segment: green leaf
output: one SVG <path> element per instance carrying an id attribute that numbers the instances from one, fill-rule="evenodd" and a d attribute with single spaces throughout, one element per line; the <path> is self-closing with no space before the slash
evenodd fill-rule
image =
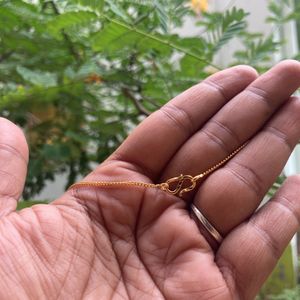
<path id="1" fill-rule="evenodd" d="M 163 80 L 158 80 L 157 78 L 153 78 L 151 81 L 151 79 L 147 81 L 147 82 L 143 87 L 143 94 L 146 98 L 148 97 L 154 99 L 156 103 L 166 103 L 166 101 L 170 99 L 169 98 L 168 92 L 166 89 L 165 84 Z"/>
<path id="2" fill-rule="evenodd" d="M 127 51 L 128 48 L 135 48 L 136 50 L 145 51 L 149 50 L 164 51 L 171 48 L 156 40 L 154 40 L 146 36 L 140 34 L 132 29 L 125 28 L 115 23 L 109 23 L 104 29 L 95 34 L 91 40 L 92 46 L 94 51 L 104 51 L 112 54 L 116 51 L 118 52 L 123 51 Z"/>
<path id="3" fill-rule="evenodd" d="M 269 37 L 264 38 L 260 36 L 253 36 L 246 34 L 244 36 L 244 41 L 243 41 L 245 49 L 234 52 L 234 57 L 238 58 L 238 63 L 246 63 L 258 68 L 259 69 L 263 67 L 261 63 L 269 61 L 274 58 L 272 55 L 279 49 L 280 43 L 274 41 L 273 35 L 267 36 Z M 258 65 L 259 62 L 259 67 Z"/>
<path id="4" fill-rule="evenodd" d="M 282 174 L 283 175 L 278 176 L 276 180 L 273 184 L 271 188 L 270 188 L 268 192 L 268 196 L 273 197 L 276 192 L 277 192 L 280 187 L 284 182 L 286 180 L 286 176 Z"/>
<path id="5" fill-rule="evenodd" d="M 185 49 L 188 49 L 194 53 L 199 53 L 199 55 L 203 55 L 207 50 L 208 46 L 204 38 L 200 37 L 187 37 L 185 38 L 177 36 L 174 36 L 170 39 L 175 42 L 174 43 L 179 45 Z"/>
<path id="6" fill-rule="evenodd" d="M 3 38 L 2 43 L 3 46 L 8 49 L 12 49 L 12 51 L 19 51 L 23 52 L 36 53 L 38 49 L 39 49 L 37 44 L 25 35 L 21 33 L 20 34 L 16 33 L 13 33 L 15 34 L 9 36 L 5 35 Z"/>
<path id="7" fill-rule="evenodd" d="M 131 22 L 130 18 L 126 11 L 122 8 L 123 7 L 116 2 L 118 1 L 112 0 L 107 0 L 105 1 L 109 6 L 111 11 L 117 16 L 121 18 L 121 20 L 125 21 L 125 22 L 130 24 Z"/>
<path id="8" fill-rule="evenodd" d="M 105 28 L 94 35 L 91 40 L 91 43 L 94 51 L 103 51 L 108 53 L 111 55 L 116 54 L 120 52 L 124 52 L 128 53 L 128 48 L 135 49 L 135 51 L 139 51 L 143 52 L 154 51 L 161 53 L 169 53 L 172 51 L 172 47 L 168 45 L 163 42 L 159 41 L 160 36 L 156 35 L 157 36 L 152 35 L 153 38 L 135 31 L 134 29 L 129 29 L 119 25 L 115 23 L 109 23 Z"/>
<path id="9" fill-rule="evenodd" d="M 185 75 L 184 76 L 188 77 L 192 77 L 199 78 L 200 73 L 201 73 L 206 65 L 205 63 L 201 62 L 200 62 L 192 57 L 185 55 L 180 61 L 181 73 Z"/>
<path id="10" fill-rule="evenodd" d="M 15 15 L 19 16 L 22 20 L 33 21 L 40 20 L 40 21 L 44 19 L 42 15 L 39 12 L 36 5 L 30 4 L 23 1 L 20 1 L 15 0 L 11 1 L 7 1 L 2 4 L 5 7 L 9 8 Z"/>
<path id="11" fill-rule="evenodd" d="M 156 9 L 156 13 L 159 20 L 160 26 L 165 34 L 166 33 L 168 32 L 168 27 L 169 17 L 167 12 L 165 8 L 166 8 L 159 0 L 155 0 L 154 3 L 154 5 Z"/>
<path id="12" fill-rule="evenodd" d="M 232 38 L 236 36 L 246 27 L 246 23 L 244 21 L 240 21 L 229 25 L 224 28 L 223 27 L 223 31 L 219 38 L 219 39 L 214 46 L 214 51 L 216 52 L 232 39 Z"/>
<path id="13" fill-rule="evenodd" d="M 95 13 L 86 11 L 80 11 L 78 12 L 69 12 L 56 16 L 50 21 L 49 21 L 47 25 L 49 32 L 56 36 L 60 33 L 62 29 L 67 29 L 80 25 L 87 24 L 93 21 L 98 17 Z"/>
<path id="14" fill-rule="evenodd" d="M 0 5 L 0 25 L 3 31 L 4 28 L 5 30 L 6 31 L 11 30 L 18 25 L 22 24 L 22 23 L 19 17 L 11 10 L 5 7 L 1 7 Z"/>
<path id="15" fill-rule="evenodd" d="M 62 161 L 60 160 L 68 159 L 70 156 L 70 150 L 68 146 L 63 144 L 45 144 L 42 149 L 42 155 L 48 159 L 51 160 L 58 161 L 56 160 Z"/>
<path id="16" fill-rule="evenodd" d="M 80 134 L 71 130 L 67 130 L 65 133 L 65 136 L 71 138 L 73 140 L 82 144 L 86 144 L 88 143 L 90 138 L 85 134 Z"/>
<path id="17" fill-rule="evenodd" d="M 204 13 L 204 20 L 198 22 L 198 24 L 206 26 L 207 28 L 208 41 L 210 45 L 211 51 L 213 54 L 216 52 L 233 38 L 242 32 L 246 27 L 246 23 L 245 19 L 248 14 L 244 10 L 233 7 L 232 9 L 225 12 L 224 14 L 220 13 Z"/>
<path id="18" fill-rule="evenodd" d="M 79 4 L 83 5 L 81 6 L 89 7 L 99 12 L 101 12 L 103 8 L 104 2 L 104 0 L 77 0 Z"/>
<path id="19" fill-rule="evenodd" d="M 21 66 L 17 66 L 16 70 L 22 77 L 25 81 L 35 85 L 47 87 L 52 87 L 57 85 L 57 76 L 48 72 L 42 72 L 37 70 L 33 71 L 27 68 Z"/>
<path id="20" fill-rule="evenodd" d="M 171 38 L 170 36 L 170 40 L 167 40 L 162 37 L 158 35 L 149 34 L 141 30 L 131 26 L 127 25 L 116 20 L 110 18 L 106 16 L 106 18 L 110 20 L 110 23 L 102 30 L 94 35 L 91 41 L 92 46 L 94 51 L 100 51 L 106 50 L 107 52 L 116 50 L 121 51 L 127 51 L 126 47 L 131 47 L 131 49 L 137 49 L 137 46 L 144 50 L 148 49 L 152 50 L 154 49 L 159 52 L 162 50 L 163 52 L 167 48 L 183 53 L 203 63 L 205 63 L 215 67 L 217 69 L 219 68 L 210 63 L 208 61 L 197 54 L 192 52 L 185 48 L 172 42 Z"/>
<path id="21" fill-rule="evenodd" d="M 118 49 L 119 47 L 118 43 L 120 40 L 120 38 L 127 34 L 127 36 L 130 32 L 129 30 L 117 24 L 113 23 L 109 23 L 109 24 L 105 26 L 103 30 L 100 31 L 93 36 L 91 40 L 92 47 L 94 51 L 99 51 L 111 49 Z M 128 40 L 128 41 L 132 43 L 134 43 L 134 39 L 133 41 L 130 36 Z M 116 48 L 113 44 L 117 44 Z"/>

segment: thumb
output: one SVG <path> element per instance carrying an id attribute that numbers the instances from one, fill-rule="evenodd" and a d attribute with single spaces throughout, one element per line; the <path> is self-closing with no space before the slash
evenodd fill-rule
<path id="1" fill-rule="evenodd" d="M 27 143 L 24 135 L 21 129 L 11 122 L 4 118 L 0 118 L 0 190 L 0 217 L 4 216 L 15 210 L 17 205 L 18 200 L 23 190 L 24 184 L 26 178 L 28 158 L 29 152 Z"/>

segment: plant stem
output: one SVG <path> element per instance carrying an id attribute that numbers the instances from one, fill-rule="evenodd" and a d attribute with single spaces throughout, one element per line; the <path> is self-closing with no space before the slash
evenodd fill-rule
<path id="1" fill-rule="evenodd" d="M 141 30 L 140 30 L 133 26 L 128 25 L 124 23 L 110 17 L 105 14 L 102 14 L 103 17 L 112 23 L 113 23 L 126 29 L 137 33 L 138 34 L 168 46 L 195 59 L 199 61 L 203 62 L 209 66 L 211 66 L 218 70 L 222 69 L 219 67 L 207 60 L 194 53 L 187 50 L 177 45 L 153 35 L 147 33 Z"/>
<path id="2" fill-rule="evenodd" d="M 148 116 L 152 113 L 146 109 L 139 101 L 139 100 L 134 97 L 134 96 L 128 88 L 124 87 L 123 89 L 122 87 L 122 91 L 125 96 L 130 99 L 140 114 L 147 116 Z"/>

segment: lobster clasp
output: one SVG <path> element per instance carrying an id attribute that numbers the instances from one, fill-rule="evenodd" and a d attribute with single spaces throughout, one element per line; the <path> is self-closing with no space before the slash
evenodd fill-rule
<path id="1" fill-rule="evenodd" d="M 180 176 L 169 179 L 164 183 L 160 184 L 161 189 L 173 195 L 179 195 L 181 198 L 183 194 L 190 191 L 194 189 L 196 185 L 196 181 L 193 176 L 189 175 L 185 175 L 181 174 Z"/>

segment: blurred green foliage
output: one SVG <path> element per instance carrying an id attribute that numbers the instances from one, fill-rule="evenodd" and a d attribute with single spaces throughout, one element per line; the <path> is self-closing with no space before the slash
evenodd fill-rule
<path id="1" fill-rule="evenodd" d="M 39 204 L 48 204 L 48 201 L 34 201 L 28 200 L 26 201 L 22 201 L 18 202 L 17 209 L 18 210 L 25 209 L 23 208 L 28 208 L 34 205 Z"/>
<path id="2" fill-rule="evenodd" d="M 299 299 L 299 287 L 297 286 L 298 272 L 296 272 L 295 263 L 293 255 L 293 247 L 291 242 L 285 250 L 277 263 L 276 267 L 271 274 L 261 289 L 259 294 L 256 298 L 256 300 L 288 300 Z"/>
<path id="3" fill-rule="evenodd" d="M 24 192 L 24 198 L 28 199 L 41 191 L 47 180 L 53 180 L 56 174 L 68 173 L 68 185 L 75 181 L 76 177 L 89 171 L 92 163 L 101 161 L 111 153 L 123 140 L 131 129 L 143 118 L 164 104 L 169 99 L 221 68 L 214 64 L 215 58 L 220 50 L 235 38 L 241 39 L 242 49 L 233 54 L 232 64 L 241 63 L 251 64 L 261 72 L 271 63 L 272 55 L 278 48 L 280 43 L 274 40 L 272 33 L 266 37 L 259 33 L 250 33 L 247 29 L 247 12 L 240 9 L 231 8 L 224 12 L 204 12 L 199 16 L 182 0 L 123 1 L 103 0 L 56 0 L 48 1 L 2 0 L 0 4 L 0 107 L 1 115 L 17 123 L 25 129 L 31 150 L 28 176 Z M 271 1 L 269 22 L 279 24 L 299 15 L 283 16 L 275 1 Z M 194 18 L 198 31 L 186 38 L 178 34 L 187 17 Z"/>
<path id="4" fill-rule="evenodd" d="M 297 288 L 291 289 L 285 289 L 281 294 L 272 296 L 269 297 L 269 300 L 299 300 L 300 298 L 300 286 L 295 287 Z"/>

